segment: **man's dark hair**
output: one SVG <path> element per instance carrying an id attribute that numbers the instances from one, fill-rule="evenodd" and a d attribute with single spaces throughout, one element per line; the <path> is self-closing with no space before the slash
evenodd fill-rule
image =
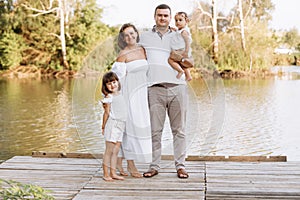
<path id="1" fill-rule="evenodd" d="M 169 9 L 171 14 L 171 8 L 166 4 L 161 4 L 159 5 L 155 8 L 155 11 L 154 16 L 155 16 L 157 9 Z"/>

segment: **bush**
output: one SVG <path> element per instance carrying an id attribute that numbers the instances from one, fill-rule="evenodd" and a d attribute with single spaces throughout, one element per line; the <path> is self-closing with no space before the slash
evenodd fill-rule
<path id="1" fill-rule="evenodd" d="M 22 62 L 22 58 L 23 42 L 24 44 L 23 38 L 19 35 L 12 32 L 8 32 L 3 34 L 0 39 L 0 63 L 1 69 L 7 69 L 15 67 L 20 65 L 21 60 Z"/>
<path id="2" fill-rule="evenodd" d="M 34 185 L 30 184 L 25 184 L 15 181 L 11 180 L 7 181 L 7 180 L 0 179 L 0 199 L 7 200 L 27 200 L 31 199 L 38 200 L 54 200 L 54 197 L 51 197 L 53 196 L 46 194 L 51 191 L 48 191 L 39 186 Z"/>

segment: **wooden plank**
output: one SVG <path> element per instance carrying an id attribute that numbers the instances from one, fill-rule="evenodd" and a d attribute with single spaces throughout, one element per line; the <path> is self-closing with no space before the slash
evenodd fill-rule
<path id="1" fill-rule="evenodd" d="M 150 191 L 145 190 L 143 191 L 121 190 L 117 190 L 117 188 L 114 189 L 116 190 L 84 190 L 80 191 L 78 195 L 73 199 L 76 200 L 97 200 L 102 199 L 100 200 L 113 199 L 118 199 L 122 200 L 127 199 L 142 199 L 140 200 L 149 199 L 161 199 L 168 200 L 179 199 L 183 199 L 200 200 L 204 199 L 204 192 L 202 191 L 195 191 L 191 193 L 190 191 L 156 191 L 154 190 Z"/>
<path id="2" fill-rule="evenodd" d="M 245 194 L 234 195 L 222 194 L 206 194 L 206 199 L 209 200 L 245 200 L 261 199 L 268 200 L 266 199 L 279 200 L 291 199 L 294 200 L 299 199 L 299 196 L 278 196 L 274 195 L 272 196 L 256 195 L 254 196 L 250 194 L 251 195 Z"/>
<path id="3" fill-rule="evenodd" d="M 193 156 L 189 155 L 186 159 L 188 161 L 216 161 L 237 162 L 286 162 L 288 157 L 284 156 L 227 156 L 229 157 L 223 156 Z M 94 159 L 92 158 L 98 159 L 103 159 L 103 154 L 80 153 L 75 153 L 55 152 L 33 151 L 32 153 L 32 157 L 56 158 L 79 158 Z M 174 156 L 172 155 L 162 155 L 161 159 L 164 160 L 174 160 Z"/>
<path id="4" fill-rule="evenodd" d="M 226 156 L 189 156 L 185 159 L 188 161 L 226 161 L 228 160 L 224 157 Z"/>
<path id="5" fill-rule="evenodd" d="M 101 159 L 89 158 L 75 158 L 77 155 L 70 155 L 74 158 L 56 157 L 50 154 L 51 158 L 35 156 L 16 156 L 0 165 L 0 178 L 16 180 L 25 183 L 35 184 L 51 190 L 56 199 L 72 200 L 93 199 L 179 199 L 260 199 L 300 199 L 300 162 L 248 162 L 226 161 L 220 162 L 212 161 L 186 161 L 186 167 L 190 177 L 187 179 L 178 179 L 173 160 L 166 159 L 161 161 L 161 169 L 158 175 L 152 178 L 140 178 L 126 177 L 124 181 L 106 182 L 102 180 L 102 176 Z M 137 163 L 138 169 L 142 172 L 148 170 L 149 164 Z M 123 165 L 126 166 L 126 160 Z"/>
<path id="6" fill-rule="evenodd" d="M 56 152 L 51 152 L 37 151 L 33 151 L 32 153 L 32 157 L 36 157 L 51 158 L 77 158 L 94 159 L 92 158 L 99 159 L 103 159 L 103 154 L 99 154 L 83 153 L 74 153 Z M 174 156 L 172 155 L 162 155 L 161 159 L 164 160 L 174 160 Z"/>
<path id="7" fill-rule="evenodd" d="M 228 159 L 228 161 L 235 162 L 285 162 L 287 161 L 287 157 L 285 156 L 269 156 L 271 157 L 263 156 L 229 156 Z"/>
<path id="8" fill-rule="evenodd" d="M 246 156 L 231 156 L 227 157 L 223 156 L 188 156 L 186 160 L 189 161 L 206 161 L 210 162 L 215 161 L 221 162 L 219 161 L 228 162 L 285 162 L 287 161 L 287 157 L 285 156 Z"/>
<path id="9" fill-rule="evenodd" d="M 49 152 L 37 151 L 33 151 L 32 153 L 32 157 L 36 157 L 53 158 L 82 158 L 89 159 L 101 159 L 103 158 L 103 154 L 99 154 L 81 153 L 73 153 L 55 152 Z"/>
<path id="10" fill-rule="evenodd" d="M 279 163 L 277 162 L 272 163 L 266 162 L 251 162 L 247 163 L 243 162 L 224 162 L 212 163 L 206 163 L 206 199 L 258 199 L 256 198 L 265 199 L 300 199 L 300 165 L 296 165 L 292 162 Z"/>

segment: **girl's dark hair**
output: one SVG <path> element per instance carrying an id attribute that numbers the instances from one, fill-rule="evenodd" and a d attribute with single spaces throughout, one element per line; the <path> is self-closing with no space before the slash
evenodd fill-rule
<path id="1" fill-rule="evenodd" d="M 190 20 L 186 12 L 177 12 L 175 15 L 175 17 L 179 15 L 183 16 L 188 23 Z"/>
<path id="2" fill-rule="evenodd" d="M 166 4 L 162 4 L 158 5 L 155 9 L 154 16 L 156 15 L 156 11 L 159 9 L 169 9 L 170 11 L 170 15 L 171 13 L 171 8 Z"/>
<path id="3" fill-rule="evenodd" d="M 137 29 L 134 25 L 130 23 L 126 23 L 125 25 L 124 23 L 120 29 L 118 37 L 118 46 L 122 49 L 124 49 L 127 45 L 127 44 L 124 40 L 125 36 L 124 38 L 124 30 L 129 27 L 132 27 L 137 34 L 137 44 L 140 40 L 139 34 Z"/>
<path id="4" fill-rule="evenodd" d="M 101 90 L 104 95 L 106 95 L 110 93 L 112 92 L 110 91 L 109 91 L 106 85 L 108 82 L 117 81 L 119 82 L 119 89 L 120 91 L 121 87 L 118 76 L 113 72 L 111 71 L 109 72 L 108 72 L 103 75 L 102 82 L 102 86 Z"/>

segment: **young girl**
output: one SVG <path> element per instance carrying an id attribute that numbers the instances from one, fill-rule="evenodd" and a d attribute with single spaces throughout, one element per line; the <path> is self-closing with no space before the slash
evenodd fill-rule
<path id="1" fill-rule="evenodd" d="M 104 110 L 102 128 L 102 134 L 104 134 L 106 147 L 103 158 L 103 179 L 106 181 L 113 181 L 113 179 L 120 180 L 124 180 L 124 178 L 116 174 L 117 157 L 121 145 L 123 134 L 125 130 L 125 125 L 127 113 L 126 110 L 126 106 L 124 98 L 120 91 L 121 87 L 118 77 L 114 72 L 108 72 L 103 76 L 102 83 L 102 92 L 105 96 L 102 102 L 104 105 Z"/>
<path id="2" fill-rule="evenodd" d="M 183 74 L 184 72 L 187 81 L 193 80 L 190 73 L 189 68 L 193 67 L 193 59 L 191 53 L 191 49 L 190 45 L 192 41 L 191 34 L 189 29 L 187 25 L 189 21 L 189 19 L 186 13 L 184 12 L 177 12 L 175 16 L 175 24 L 178 29 L 175 36 L 172 38 L 171 43 L 171 47 L 177 54 L 181 55 L 181 58 L 179 62 L 174 60 L 170 57 L 168 60 L 169 63 L 178 73 L 176 77 L 179 79 Z"/>

